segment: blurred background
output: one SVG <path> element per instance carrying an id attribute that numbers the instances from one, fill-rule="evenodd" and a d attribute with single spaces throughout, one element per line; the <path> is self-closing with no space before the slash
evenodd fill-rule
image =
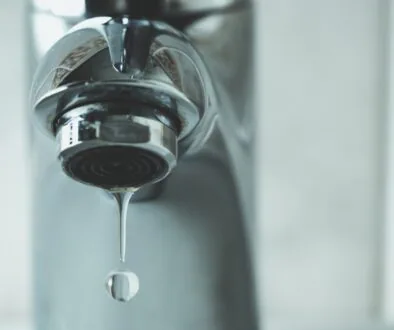
<path id="1" fill-rule="evenodd" d="M 259 159 L 259 224 L 262 234 L 262 259 L 260 273 L 263 279 L 264 306 L 269 319 L 278 328 L 284 325 L 328 319 L 372 322 L 381 317 L 394 321 L 394 245 L 393 206 L 385 201 L 392 201 L 394 182 L 391 173 L 392 155 L 391 92 L 392 69 L 390 63 L 392 2 L 387 0 L 263 0 L 259 3 L 258 58 L 262 68 L 259 80 L 261 84 Z M 0 186 L 0 329 L 29 330 L 31 309 L 30 300 L 30 191 L 27 93 L 28 95 L 27 70 L 25 0 L 0 1 L 0 37 L 2 41 L 1 64 L 1 105 L 7 113 L 0 121 Z"/>
<path id="2" fill-rule="evenodd" d="M 3 109 L 7 112 L 7 116 L 0 120 L 0 151 L 1 166 L 0 183 L 1 187 L 0 208 L 0 300 L 0 329 L 15 330 L 29 329 L 30 319 L 30 258 L 30 222 L 29 201 L 31 180 L 28 174 L 29 168 L 28 113 L 27 104 L 28 86 L 26 70 L 28 58 L 25 33 L 27 28 L 25 17 L 26 1 L 22 0 L 0 2 L 0 19 L 1 25 L 0 34 L 3 41 L 0 54 L 2 71 L 0 80 Z"/>

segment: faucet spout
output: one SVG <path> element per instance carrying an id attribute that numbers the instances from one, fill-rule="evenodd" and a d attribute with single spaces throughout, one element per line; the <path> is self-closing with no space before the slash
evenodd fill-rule
<path id="1" fill-rule="evenodd" d="M 194 328 L 212 330 L 259 330 L 255 299 L 253 247 L 255 223 L 253 186 L 254 182 L 253 152 L 254 89 L 250 87 L 254 73 L 252 50 L 253 11 L 248 0 L 208 0 L 190 1 L 168 0 L 127 0 L 87 1 L 85 13 L 77 18 L 59 17 L 66 27 L 79 22 L 53 44 L 46 54 L 39 52 L 40 63 L 33 81 L 31 97 L 32 117 L 45 135 L 33 131 L 36 145 L 34 166 L 37 182 L 34 197 L 34 247 L 36 323 L 39 330 L 86 329 L 162 329 L 181 330 Z M 121 221 L 113 222 L 115 201 L 107 196 L 126 196 L 134 191 L 128 213 L 120 211 Z M 129 301 L 141 284 L 141 289 L 135 299 L 120 307 L 117 301 Z M 139 282 L 123 276 L 130 271 L 138 275 Z M 131 9 L 137 4 L 144 8 L 143 15 Z M 45 38 L 38 34 L 31 39 L 35 43 Z M 117 199 L 118 206 L 128 201 Z M 162 5 L 149 8 L 152 3 Z M 104 284 L 110 296 L 105 295 Z"/>
<path id="2" fill-rule="evenodd" d="M 142 20 L 141 21 L 131 20 L 126 17 L 112 19 L 103 25 L 104 35 L 107 42 L 113 67 L 119 72 L 129 74 L 133 77 L 144 71 L 149 57 L 150 47 L 155 33 L 154 28 L 150 22 Z"/>
<path id="3" fill-rule="evenodd" d="M 201 137 L 209 134 L 206 123 L 212 122 L 215 115 L 213 104 L 214 95 L 211 82 L 204 64 L 197 52 L 184 35 L 164 23 L 144 20 L 134 20 L 124 16 L 118 18 L 100 17 L 87 20 L 76 26 L 49 51 L 37 73 L 33 85 L 32 101 L 36 115 L 42 127 L 57 139 L 60 160 L 65 174 L 78 181 L 111 190 L 138 188 L 164 179 L 176 165 L 178 155 L 182 156 L 189 148 L 203 145 Z"/>

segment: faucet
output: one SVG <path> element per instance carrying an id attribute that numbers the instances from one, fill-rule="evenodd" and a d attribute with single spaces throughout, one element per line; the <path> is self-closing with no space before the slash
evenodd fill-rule
<path id="1" fill-rule="evenodd" d="M 59 156 L 64 172 L 75 180 L 113 191 L 131 187 L 138 188 L 163 180 L 176 166 L 177 158 L 188 152 L 196 152 L 211 134 L 215 123 L 215 95 L 206 67 L 196 50 L 184 35 L 164 23 L 153 21 L 131 19 L 125 16 L 115 18 L 107 17 L 90 18 L 77 25 L 52 47 L 43 59 L 34 79 L 32 90 L 32 103 L 37 121 L 47 133 L 56 137 Z"/>
<path id="2" fill-rule="evenodd" d="M 248 0 L 185 1 L 173 0 L 143 0 L 71 1 L 53 0 L 45 4 L 31 0 L 31 68 L 37 67 L 32 84 L 30 100 L 34 125 L 32 139 L 36 152 L 32 160 L 35 174 L 33 244 L 35 327 L 40 330 L 117 329 L 259 329 L 255 280 L 254 242 L 253 139 L 253 7 Z M 120 304 L 106 297 L 102 283 L 103 277 L 116 263 L 116 229 L 111 200 L 105 192 L 123 192 L 135 188 L 130 207 L 127 242 L 129 252 L 125 263 L 140 276 L 141 290 L 128 304 Z M 50 30 L 54 39 L 50 47 L 41 47 Z"/>

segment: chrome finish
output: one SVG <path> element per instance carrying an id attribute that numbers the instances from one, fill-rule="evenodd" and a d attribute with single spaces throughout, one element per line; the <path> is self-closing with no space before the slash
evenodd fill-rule
<path id="1" fill-rule="evenodd" d="M 255 263 L 254 142 L 255 138 L 253 32 L 253 10 L 242 1 L 166 1 L 167 15 L 157 15 L 154 20 L 137 17 L 97 17 L 81 22 L 64 35 L 42 58 L 42 43 L 46 35 L 34 32 L 32 57 L 42 60 L 34 80 L 31 97 L 34 119 L 44 134 L 34 131 L 35 168 L 34 215 L 35 322 L 38 330 L 87 329 L 105 330 L 110 329 L 182 330 L 195 328 L 209 330 L 259 329 L 254 279 Z M 58 164 L 53 164 L 60 152 L 66 157 L 73 156 L 74 150 L 95 150 L 88 144 L 103 143 L 99 129 L 108 120 L 113 128 L 128 127 L 127 118 L 142 120 L 149 131 L 155 124 L 172 138 L 176 137 L 178 149 L 176 167 L 159 183 L 146 185 L 140 190 L 148 195 L 135 199 L 130 208 L 127 267 L 140 277 L 141 289 L 136 299 L 121 307 L 106 297 L 102 282 L 117 258 L 116 230 L 113 220 L 113 204 L 101 190 L 66 178 Z M 78 136 L 69 151 L 66 145 L 71 123 L 81 125 L 84 130 L 93 126 L 92 139 Z M 175 143 L 166 144 L 162 139 L 154 151 L 172 167 Z M 205 12 L 191 18 L 188 11 L 182 24 L 177 25 L 173 18 L 187 8 L 191 10 L 215 8 L 212 13 Z M 127 143 L 135 147 L 134 135 L 126 128 Z M 64 27 L 81 18 L 76 16 L 63 18 Z M 57 135 L 61 143 L 58 152 L 48 135 L 52 138 Z M 90 112 L 103 115 L 105 120 L 95 117 L 88 116 Z M 99 1 L 97 6 L 92 12 L 101 12 Z M 144 146 L 152 151 L 151 141 Z M 122 143 L 116 135 L 116 146 Z"/>
<path id="2" fill-rule="evenodd" d="M 139 149 L 145 150 L 159 156 L 165 163 L 165 171 L 160 172 L 157 177 L 152 177 L 149 184 L 155 183 L 163 179 L 172 171 L 176 164 L 177 160 L 177 138 L 175 132 L 171 129 L 157 120 L 128 115 L 115 115 L 99 114 L 103 111 L 101 106 L 90 105 L 77 108 L 71 111 L 78 113 L 59 128 L 56 138 L 58 142 L 59 150 L 59 154 L 62 164 L 68 164 L 72 159 L 78 155 L 83 157 L 84 151 L 97 148 L 117 147 Z M 87 182 L 77 177 L 68 171 L 67 167 L 63 165 L 64 172 L 72 178 L 93 185 L 100 185 L 94 182 Z M 101 185 L 104 188 L 114 191 L 124 190 L 123 185 L 119 186 L 113 186 Z M 146 170 L 140 162 L 137 167 L 132 168 L 135 171 Z M 96 121 L 90 121 L 85 118 L 91 116 L 96 117 Z M 135 186 L 131 188 L 139 188 L 139 186 Z"/>
<path id="3" fill-rule="evenodd" d="M 31 103 L 37 112 L 45 112 L 39 115 L 48 129 L 53 131 L 52 122 L 59 113 L 82 102 L 88 98 L 118 99 L 122 97 L 123 102 L 136 101 L 148 103 L 180 116 L 183 123 L 180 138 L 185 137 L 194 127 L 198 118 L 205 121 L 212 121 L 212 112 L 215 102 L 212 84 L 204 64 L 195 49 L 183 35 L 163 23 L 101 17 L 84 21 L 75 27 L 51 48 L 38 69 L 34 79 L 31 96 Z M 67 103 L 59 109 L 59 104 Z M 140 37 L 133 39 L 133 34 Z"/>
<path id="4" fill-rule="evenodd" d="M 63 148 L 64 141 L 68 144 L 70 133 L 71 127 L 81 134 L 95 126 L 100 132 L 102 125 L 97 124 L 97 116 L 107 118 L 117 114 L 117 120 L 106 120 L 106 126 L 110 121 L 114 131 L 117 124 L 124 129 L 118 115 L 131 116 L 149 122 L 148 127 L 158 121 L 160 126 L 169 125 L 167 130 L 174 134 L 169 140 L 178 140 L 181 155 L 191 148 L 190 152 L 196 152 L 203 144 L 211 131 L 215 116 L 216 98 L 209 75 L 200 56 L 184 35 L 164 23 L 130 19 L 126 17 L 119 18 L 99 17 L 82 22 L 73 28 L 51 48 L 38 69 L 33 82 L 31 101 L 40 125 L 51 133 L 64 138 L 59 139 L 61 156 L 63 162 L 69 157 L 84 150 L 98 147 L 97 142 L 101 145 L 108 140 L 95 133 L 95 140 L 73 139 L 66 152 Z M 161 147 L 149 141 L 138 148 L 152 149 L 165 160 L 171 170 L 174 166 L 176 155 L 176 146 L 167 151 L 162 152 Z M 127 143 L 135 143 L 132 139 L 128 142 L 123 135 L 117 142 L 113 136 L 111 146 Z M 153 183 L 165 177 L 168 173 L 164 174 L 147 183 Z M 83 116 L 83 119 L 65 120 Z M 82 110 L 89 113 L 80 115 Z M 87 103 L 88 107 L 80 108 Z M 87 182 L 95 186 L 95 182 Z M 106 104 L 112 102 L 111 107 Z"/>

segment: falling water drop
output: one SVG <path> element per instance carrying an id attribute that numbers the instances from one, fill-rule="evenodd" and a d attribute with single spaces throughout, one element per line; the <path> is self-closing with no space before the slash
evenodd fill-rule
<path id="1" fill-rule="evenodd" d="M 120 302 L 127 302 L 134 297 L 137 293 L 139 289 L 139 280 L 137 276 L 133 272 L 125 271 L 112 271 L 108 276 L 106 282 L 106 287 L 107 291 L 112 298 Z"/>

